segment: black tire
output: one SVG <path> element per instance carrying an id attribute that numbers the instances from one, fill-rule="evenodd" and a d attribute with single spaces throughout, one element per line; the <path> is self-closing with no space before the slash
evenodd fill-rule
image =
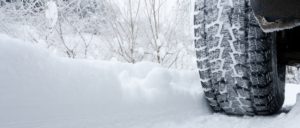
<path id="1" fill-rule="evenodd" d="M 267 115 L 275 113 L 280 109 L 284 101 L 285 65 L 277 65 L 276 33 L 263 33 L 256 21 L 250 5 L 250 0 L 196 0 L 194 21 L 195 29 L 195 44 L 197 59 L 197 64 L 199 71 L 202 86 L 203 86 L 205 95 L 212 109 L 217 112 L 224 112 L 228 114 L 241 115 Z"/>

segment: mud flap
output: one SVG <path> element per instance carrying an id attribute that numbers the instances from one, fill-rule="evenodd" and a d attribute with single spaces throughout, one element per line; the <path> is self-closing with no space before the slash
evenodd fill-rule
<path id="1" fill-rule="evenodd" d="M 264 32 L 269 32 L 280 31 L 286 29 L 290 29 L 300 25 L 300 0 L 250 0 L 251 2 L 251 7 L 261 28 L 262 28 Z"/>
<path id="2" fill-rule="evenodd" d="M 263 17 L 258 15 L 255 15 L 256 18 L 262 30 L 267 33 L 272 32 L 279 31 L 287 29 L 291 29 L 295 27 L 300 26 L 300 19 L 291 19 L 287 20 L 281 19 L 274 21 L 270 22 Z"/>

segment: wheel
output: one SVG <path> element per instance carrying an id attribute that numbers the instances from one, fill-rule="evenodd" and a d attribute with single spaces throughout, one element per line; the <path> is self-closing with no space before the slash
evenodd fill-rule
<path id="1" fill-rule="evenodd" d="M 194 19 L 195 31 L 195 44 L 197 60 L 197 64 L 199 71 L 201 83 L 204 89 L 204 93 L 207 100 L 212 109 L 217 112 L 224 112 L 228 114 L 241 115 L 266 115 L 275 113 L 280 110 L 284 100 L 285 65 L 277 63 L 276 33 L 263 33 L 258 24 L 250 7 L 250 0 L 196 0 L 195 5 L 195 14 Z"/>

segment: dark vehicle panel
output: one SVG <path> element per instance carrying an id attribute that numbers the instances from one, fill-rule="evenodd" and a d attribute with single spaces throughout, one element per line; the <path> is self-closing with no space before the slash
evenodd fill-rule
<path id="1" fill-rule="evenodd" d="M 300 0 L 251 0 L 251 5 L 256 15 L 258 15 L 266 18 L 267 19 L 273 20 L 282 19 L 288 20 L 289 19 L 300 19 Z"/>

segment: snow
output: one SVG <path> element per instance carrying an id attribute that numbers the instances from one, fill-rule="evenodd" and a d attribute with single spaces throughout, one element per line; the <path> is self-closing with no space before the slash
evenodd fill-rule
<path id="1" fill-rule="evenodd" d="M 277 115 L 265 117 L 258 116 L 250 117 L 241 117 L 229 116 L 221 114 L 211 113 L 204 99 L 198 76 L 197 71 L 177 70 L 172 70 L 164 68 L 156 64 L 145 62 L 134 64 L 128 64 L 111 61 L 74 60 L 57 57 L 46 52 L 46 49 L 0 34 L 0 114 L 0 127 L 3 128 L 193 128 L 197 127 L 202 128 L 291 128 L 297 128 L 300 120 L 300 100 L 290 113 L 282 113 Z M 287 99 L 294 98 L 299 89 L 298 85 L 287 85 Z M 290 100 L 286 105 L 292 105 L 295 99 Z"/>
<path id="2" fill-rule="evenodd" d="M 286 86 L 286 93 L 285 97 L 286 97 L 284 105 L 286 107 L 290 107 L 296 104 L 296 99 L 295 95 L 297 95 L 300 91 L 300 86 L 295 84 L 289 84 L 287 85 Z"/>

